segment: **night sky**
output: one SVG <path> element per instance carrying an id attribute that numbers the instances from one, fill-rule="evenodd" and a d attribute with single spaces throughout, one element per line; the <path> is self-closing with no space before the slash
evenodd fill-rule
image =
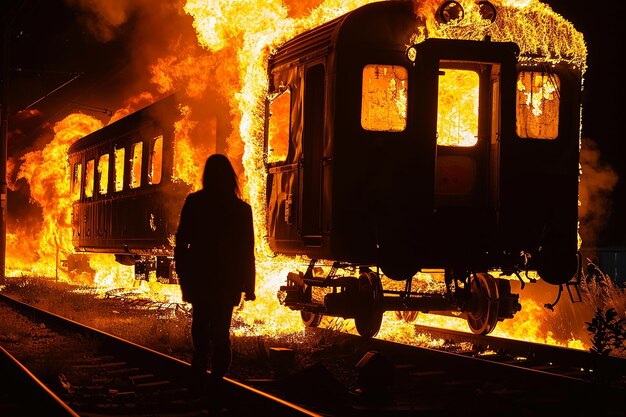
<path id="1" fill-rule="evenodd" d="M 625 49 L 623 43 L 625 38 L 623 21 L 626 11 L 625 2 L 594 2 L 583 0 L 552 0 L 546 2 L 556 12 L 568 19 L 584 35 L 588 49 L 588 69 L 585 75 L 582 134 L 584 148 L 591 141 L 596 142 L 600 151 L 601 163 L 608 164 L 616 173 L 618 180 L 614 190 L 608 197 L 610 206 L 605 227 L 600 234 L 597 246 L 626 246 L 626 152 L 623 142 L 624 138 L 625 107 L 623 98 L 626 93 L 622 65 L 617 60 L 622 60 Z"/>
<path id="2" fill-rule="evenodd" d="M 9 155 L 18 155 L 43 146 L 45 135 L 35 142 L 24 139 L 36 136 L 37 126 L 30 126 L 16 114 L 38 100 L 32 107 L 41 111 L 43 120 L 52 123 L 73 112 L 80 111 L 108 121 L 107 110 L 117 110 L 128 91 L 128 80 L 140 80 L 139 74 L 142 53 L 149 61 L 149 51 L 134 50 L 136 43 L 128 40 L 141 16 L 138 12 L 106 42 L 96 38 L 84 26 L 85 12 L 76 5 L 80 0 L 73 0 L 70 7 L 62 0 L 3 0 L 1 6 L 3 22 L 10 17 L 11 83 L 9 93 L 10 131 L 18 127 L 23 134 L 14 137 L 9 144 Z M 600 154 L 600 163 L 612 168 L 619 180 L 608 198 L 610 211 L 605 211 L 606 225 L 600 232 L 597 246 L 626 246 L 626 217 L 620 214 L 626 212 L 626 168 L 622 124 L 626 121 L 624 99 L 626 93 L 618 59 L 624 52 L 622 29 L 626 8 L 622 2 L 594 2 L 579 0 L 551 0 L 546 2 L 557 12 L 573 23 L 584 35 L 588 48 L 588 70 L 586 74 L 583 108 L 583 148 L 592 142 L 597 144 Z M 49 93 L 77 76 L 77 78 L 53 94 Z M 136 92 L 147 86 L 137 81 Z M 145 5 L 147 0 L 133 0 Z M 178 23 L 185 17 L 176 17 Z"/>

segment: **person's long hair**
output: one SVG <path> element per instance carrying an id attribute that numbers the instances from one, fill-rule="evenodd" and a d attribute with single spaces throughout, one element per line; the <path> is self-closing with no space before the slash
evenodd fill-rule
<path id="1" fill-rule="evenodd" d="M 237 175 L 232 165 L 227 157 L 221 154 L 214 154 L 209 156 L 205 164 L 203 175 L 203 188 L 215 192 L 226 194 L 231 194 L 238 197 L 239 195 L 239 189 Z"/>

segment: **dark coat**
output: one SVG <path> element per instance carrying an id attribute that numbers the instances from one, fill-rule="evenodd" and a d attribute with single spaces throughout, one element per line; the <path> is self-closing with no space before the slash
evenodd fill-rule
<path id="1" fill-rule="evenodd" d="M 251 206 L 233 195 L 226 195 L 204 189 L 188 195 L 182 208 L 178 230 L 176 234 L 176 244 L 174 253 L 175 263 L 184 301 L 191 302 L 224 302 L 233 306 L 239 304 L 242 292 L 254 293 L 255 279 L 254 237 Z"/>

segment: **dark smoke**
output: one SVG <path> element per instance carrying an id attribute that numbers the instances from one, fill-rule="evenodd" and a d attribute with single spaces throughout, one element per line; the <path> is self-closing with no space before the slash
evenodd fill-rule
<path id="1" fill-rule="evenodd" d="M 582 174 L 580 178 L 579 195 L 580 205 L 579 210 L 580 232 L 584 247 L 592 247 L 596 246 L 611 213 L 613 205 L 611 197 L 618 180 L 617 174 L 613 168 L 603 160 L 596 142 L 591 139 L 583 138 L 580 159 Z"/>

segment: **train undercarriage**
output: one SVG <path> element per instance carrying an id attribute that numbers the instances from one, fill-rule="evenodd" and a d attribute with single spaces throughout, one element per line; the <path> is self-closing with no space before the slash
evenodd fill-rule
<path id="1" fill-rule="evenodd" d="M 134 275 L 136 279 L 150 281 L 156 281 L 165 284 L 179 284 L 178 276 L 175 271 L 174 261 L 172 256 L 162 255 L 115 254 L 116 261 L 124 265 L 130 266 L 134 266 Z"/>
<path id="2" fill-rule="evenodd" d="M 511 293 L 510 280 L 495 277 L 483 271 L 457 273 L 445 270 L 445 293 L 416 292 L 412 290 L 412 277 L 406 281 L 404 290 L 383 289 L 380 272 L 371 266 L 334 263 L 327 274 L 321 276 L 316 274 L 322 269 L 316 267 L 317 260 L 312 260 L 305 273 L 299 272 L 288 273 L 287 285 L 281 286 L 278 295 L 282 304 L 293 310 L 299 310 L 304 324 L 309 327 L 317 327 L 324 316 L 330 316 L 354 319 L 357 331 L 363 337 L 374 337 L 380 329 L 384 311 L 396 311 L 397 316 L 409 321 L 413 320 L 419 312 L 465 317 L 472 332 L 476 334 L 487 334 L 494 330 L 498 321 L 513 317 L 521 308 L 518 294 Z M 320 301 L 313 296 L 313 289 L 322 289 L 326 293 Z M 338 275 L 339 271 L 354 272 L 354 276 Z"/>
<path id="3" fill-rule="evenodd" d="M 173 256 L 161 254 L 157 255 L 137 254 L 113 254 L 117 263 L 133 268 L 134 279 L 140 280 L 158 282 L 162 284 L 179 284 L 179 280 L 175 270 Z M 69 272 L 73 274 L 86 274 L 91 275 L 96 272 L 89 264 L 89 253 L 75 253 L 69 255 L 62 262 L 64 268 Z"/>

